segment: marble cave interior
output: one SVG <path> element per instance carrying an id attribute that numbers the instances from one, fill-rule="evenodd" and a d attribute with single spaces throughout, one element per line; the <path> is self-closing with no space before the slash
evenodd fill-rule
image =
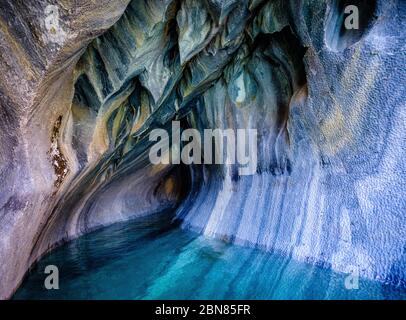
<path id="1" fill-rule="evenodd" d="M 0 299 L 406 299 L 406 0 L 0 0 Z M 208 130 L 232 133 L 209 140 L 208 148 L 196 143 Z M 255 152 L 252 162 L 240 164 L 238 155 Z M 255 130 L 255 138 L 232 135 Z M 46 280 L 57 269 L 58 283 Z M 155 132 L 167 132 L 155 140 L 150 137 Z M 150 161 L 154 150 L 161 162 Z"/>

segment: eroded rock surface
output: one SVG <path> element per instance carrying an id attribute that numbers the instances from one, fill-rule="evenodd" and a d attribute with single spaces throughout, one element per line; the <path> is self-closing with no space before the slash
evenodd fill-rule
<path id="1" fill-rule="evenodd" d="M 349 1 L 216 0 L 80 1 L 74 6 L 68 1 L 36 1 L 31 5 L 2 0 L 0 4 L 0 180 L 0 297 L 8 297 L 18 285 L 28 267 L 45 252 L 57 244 L 104 225 L 168 209 L 174 209 L 183 226 L 213 236 L 282 253 L 343 272 L 358 270 L 361 276 L 405 286 L 406 271 L 405 248 L 406 237 L 405 98 L 404 85 L 406 6 L 403 1 L 355 1 L 361 13 L 360 30 L 343 30 L 343 9 Z M 170 128 L 171 120 L 180 120 L 183 128 L 256 128 L 258 132 L 258 166 L 255 175 L 241 176 L 236 165 L 152 165 L 148 158 L 150 131 L 155 128 Z"/>

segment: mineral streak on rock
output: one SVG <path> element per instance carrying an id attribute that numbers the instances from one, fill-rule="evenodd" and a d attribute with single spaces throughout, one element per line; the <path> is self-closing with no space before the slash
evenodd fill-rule
<path id="1" fill-rule="evenodd" d="M 406 8 L 405 1 L 355 1 L 361 10 L 360 30 L 343 30 L 343 9 L 350 1 L 215 0 L 81 1 L 76 2 L 39 0 L 29 3 L 0 0 L 0 179 L 1 183 L 0 204 L 0 297 L 9 297 L 19 284 L 28 267 L 39 257 L 57 244 L 104 225 L 169 209 L 175 210 L 184 227 L 227 240 L 281 252 L 296 259 L 317 263 L 341 272 L 358 268 L 360 275 L 405 287 L 406 276 L 405 157 L 406 116 L 402 69 L 406 61 L 404 32 Z M 258 170 L 253 176 L 240 176 L 236 165 L 152 165 L 148 158 L 150 131 L 155 128 L 171 129 L 171 120 L 180 120 L 183 128 L 256 128 L 258 132 Z"/>
<path id="2" fill-rule="evenodd" d="M 62 120 L 62 116 L 59 116 L 56 121 L 53 128 L 52 132 L 51 141 L 51 147 L 49 151 L 53 167 L 57 178 L 54 184 L 57 189 L 62 183 L 65 177 L 69 171 L 66 159 L 60 149 L 58 145 L 58 140 L 60 132 L 60 128 Z"/>

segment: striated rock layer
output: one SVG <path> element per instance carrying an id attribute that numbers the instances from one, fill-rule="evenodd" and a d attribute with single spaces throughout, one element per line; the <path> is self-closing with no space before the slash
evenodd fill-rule
<path id="1" fill-rule="evenodd" d="M 29 5 L 9 0 L 0 0 L 0 191 L 0 298 L 9 297 L 18 285 L 29 266 L 44 253 L 57 244 L 104 225 L 169 209 L 175 210 L 184 227 L 230 241 L 280 252 L 295 259 L 318 263 L 341 272 L 359 271 L 362 276 L 406 287 L 406 255 L 405 146 L 406 120 L 404 84 L 406 5 L 403 1 L 352 1 L 360 10 L 360 29 L 345 30 L 343 10 L 351 1 L 213 0 L 77 1 L 75 6 L 69 1 L 38 0 Z M 171 128 L 171 120 L 180 120 L 183 128 L 256 128 L 258 132 L 258 166 L 255 175 L 240 176 L 236 165 L 152 165 L 148 159 L 150 131 L 155 128 Z"/>

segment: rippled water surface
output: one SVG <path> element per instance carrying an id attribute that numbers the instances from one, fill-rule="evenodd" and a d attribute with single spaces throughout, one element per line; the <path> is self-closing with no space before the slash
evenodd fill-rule
<path id="1" fill-rule="evenodd" d="M 170 224 L 171 215 L 163 214 L 124 223 L 120 223 L 86 235 L 59 248 L 43 258 L 31 271 L 13 298 L 18 299 L 406 299 L 406 292 L 398 289 L 361 279 L 358 290 L 346 290 L 344 284 L 346 275 L 334 273 L 329 270 L 299 262 L 277 255 L 229 244 L 186 231 Z M 44 286 L 45 266 L 53 264 L 59 267 L 59 290 L 46 290 Z"/>

